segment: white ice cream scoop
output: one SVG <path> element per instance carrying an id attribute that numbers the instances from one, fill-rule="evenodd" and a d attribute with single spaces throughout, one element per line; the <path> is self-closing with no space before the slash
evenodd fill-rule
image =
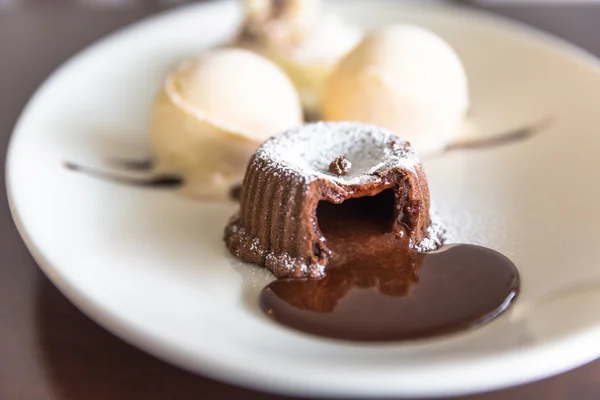
<path id="1" fill-rule="evenodd" d="M 409 141 L 417 151 L 422 153 L 441 149 L 459 135 L 464 117 L 469 107 L 469 99 L 467 75 L 459 57 L 449 44 L 433 33 L 425 29 L 410 25 L 396 25 L 370 33 L 351 53 L 347 55 L 330 77 L 325 89 L 322 105 L 322 115 L 325 120 L 343 120 L 373 123 L 394 131 L 401 137 Z"/>
<path id="2" fill-rule="evenodd" d="M 241 34 L 236 44 L 257 52 L 278 64 L 289 76 L 295 84 L 305 108 L 310 113 L 317 114 L 324 83 L 338 63 L 362 38 L 362 30 L 337 16 L 323 13 L 321 9 L 321 0 L 289 0 L 285 1 L 265 0 L 245 0 L 246 8 L 246 16 Z"/>
<path id="3" fill-rule="evenodd" d="M 227 196 L 231 186 L 241 182 L 249 159 L 258 145 L 271 136 L 302 123 L 302 111 L 297 92 L 289 79 L 276 65 L 255 53 L 238 49 L 222 49 L 206 53 L 196 59 L 186 61 L 179 65 L 165 80 L 153 106 L 149 125 L 150 143 L 154 161 L 154 175 L 181 175 L 185 181 L 184 192 L 197 198 L 222 198 Z"/>

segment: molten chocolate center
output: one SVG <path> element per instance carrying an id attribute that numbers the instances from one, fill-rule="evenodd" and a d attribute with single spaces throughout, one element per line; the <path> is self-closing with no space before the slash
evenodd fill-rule
<path id="1" fill-rule="evenodd" d="M 501 254 L 489 249 L 472 245 L 449 245 L 434 253 L 424 254 L 410 250 L 406 235 L 400 238 L 391 231 L 393 220 L 393 198 L 386 192 L 374 197 L 348 200 L 340 205 L 320 203 L 317 215 L 320 228 L 333 255 L 323 279 L 280 279 L 267 286 L 261 294 L 260 306 L 269 317 L 280 323 L 307 333 L 333 338 L 360 341 L 393 341 L 428 337 L 471 328 L 487 322 L 499 315 L 509 307 L 519 290 L 519 275 L 513 263 Z"/>

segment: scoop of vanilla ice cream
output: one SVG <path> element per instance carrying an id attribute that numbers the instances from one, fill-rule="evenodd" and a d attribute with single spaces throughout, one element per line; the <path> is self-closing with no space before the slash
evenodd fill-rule
<path id="1" fill-rule="evenodd" d="M 185 185 L 183 191 L 189 195 L 201 198 L 222 198 L 227 196 L 232 186 L 241 182 L 249 159 L 258 145 L 271 136 L 302 123 L 302 111 L 297 92 L 288 77 L 270 61 L 254 53 L 238 49 L 222 49 L 207 53 L 196 59 L 185 61 L 172 71 L 164 82 L 153 106 L 149 127 L 150 144 L 155 163 L 154 175 L 178 175 L 184 177 Z"/>
<path id="2" fill-rule="evenodd" d="M 322 13 L 320 0 L 288 0 L 284 2 L 269 0 L 246 0 L 246 18 L 242 33 L 235 44 L 256 52 L 272 60 L 288 74 L 298 90 L 302 103 L 308 111 L 316 113 L 320 104 L 322 90 L 327 79 L 340 60 L 357 45 L 363 35 L 362 29 L 348 23 L 336 15 Z"/>
<path id="3" fill-rule="evenodd" d="M 358 43 L 362 37 L 362 31 L 356 27 L 333 15 L 323 15 L 312 28 L 311 33 L 305 36 L 303 40 L 288 48 L 281 48 L 273 47 L 264 49 L 264 54 L 278 64 L 290 77 L 298 90 L 303 105 L 307 110 L 316 112 L 319 108 L 324 87 L 330 75 L 343 57 L 347 55 Z"/>
<path id="4" fill-rule="evenodd" d="M 460 133 L 463 120 L 469 106 L 468 82 L 465 70 L 457 54 L 445 41 L 430 31 L 412 25 L 400 25 L 385 28 L 369 34 L 339 65 L 330 78 L 325 88 L 322 105 L 322 113 L 324 120 L 346 120 L 373 123 L 394 131 L 420 152 L 436 151 L 442 148 Z"/>

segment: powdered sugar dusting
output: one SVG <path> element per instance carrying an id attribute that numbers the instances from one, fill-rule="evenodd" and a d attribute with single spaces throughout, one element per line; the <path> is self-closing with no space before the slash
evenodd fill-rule
<path id="1" fill-rule="evenodd" d="M 438 214 L 433 209 L 430 211 L 431 221 L 427 229 L 427 233 L 423 239 L 417 242 L 411 239 L 410 246 L 414 251 L 423 252 L 429 252 L 437 250 L 444 244 L 448 242 L 448 232 Z"/>
<path id="2" fill-rule="evenodd" d="M 256 158 L 268 164 L 271 169 L 285 175 L 292 174 L 309 182 L 319 179 L 328 179 L 342 185 L 360 185 L 381 180 L 377 173 L 393 168 L 402 168 L 413 171 L 420 162 L 408 143 L 400 139 L 392 132 L 373 125 L 350 122 L 318 122 L 304 125 L 274 137 L 263 144 L 256 152 Z M 329 170 L 329 164 L 343 154 L 353 166 L 346 175 L 337 175 Z"/>
<path id="3" fill-rule="evenodd" d="M 273 253 L 268 253 L 265 260 L 265 265 L 279 265 L 289 271 L 293 271 L 294 268 L 299 262 L 288 253 L 285 253 L 277 255 Z M 305 264 L 300 264 L 300 270 L 304 273 L 307 268 Z"/>

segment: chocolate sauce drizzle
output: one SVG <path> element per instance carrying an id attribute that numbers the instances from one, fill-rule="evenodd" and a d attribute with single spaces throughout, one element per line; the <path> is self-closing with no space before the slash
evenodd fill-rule
<path id="1" fill-rule="evenodd" d="M 151 171 L 154 166 L 154 162 L 151 158 L 139 159 L 138 160 L 132 159 L 109 158 L 107 161 L 107 164 L 120 168 L 127 170 L 141 172 L 147 172 Z"/>
<path id="2" fill-rule="evenodd" d="M 467 140 L 463 140 L 448 144 L 443 151 L 444 153 L 456 150 L 471 150 L 497 147 L 525 140 L 535 136 L 552 124 L 552 117 L 546 117 L 530 125 L 520 127 L 510 131 L 484 138 L 475 138 Z"/>
<path id="3" fill-rule="evenodd" d="M 183 184 L 183 180 L 181 177 L 173 176 L 139 177 L 120 176 L 70 162 L 65 162 L 64 167 L 72 171 L 83 173 L 89 176 L 118 183 L 142 187 L 153 188 L 178 188 Z"/>
<path id="4" fill-rule="evenodd" d="M 441 154 L 457 150 L 472 150 L 486 148 L 496 147 L 524 140 L 534 136 L 551 124 L 551 118 L 547 117 L 532 125 L 521 127 L 511 131 L 485 138 L 476 138 L 448 144 Z M 182 186 L 184 182 L 183 177 L 173 176 L 143 177 L 145 178 L 121 176 L 77 164 L 70 162 L 65 162 L 64 165 L 67 169 L 78 172 L 84 173 L 95 178 L 107 180 L 119 183 L 143 187 L 166 188 L 173 188 Z M 111 158 L 107 160 L 107 164 L 124 170 L 136 172 L 150 172 L 153 167 L 153 162 L 151 158 L 139 159 L 127 159 Z M 230 191 L 230 198 L 235 201 L 239 201 L 241 193 L 241 185 L 234 185 Z M 317 118 L 313 114 L 311 118 Z"/>

